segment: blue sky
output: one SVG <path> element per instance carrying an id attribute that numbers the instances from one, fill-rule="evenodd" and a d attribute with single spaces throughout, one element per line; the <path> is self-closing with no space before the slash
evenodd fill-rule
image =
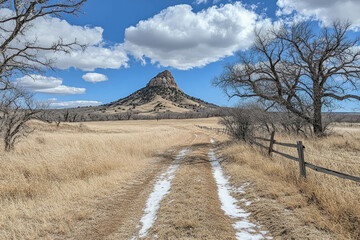
<path id="1" fill-rule="evenodd" d="M 51 101 L 54 107 L 65 106 L 90 105 L 110 102 L 124 97 L 145 86 L 148 81 L 158 73 L 166 69 L 172 72 L 179 87 L 188 94 L 221 106 L 233 106 L 239 99 L 228 100 L 222 90 L 211 85 L 212 79 L 221 73 L 224 65 L 236 61 L 236 52 L 246 50 L 252 43 L 251 29 L 257 24 L 266 24 L 266 21 L 276 21 L 280 19 L 299 18 L 310 18 L 318 20 L 319 24 L 325 25 L 334 19 L 348 19 L 354 23 L 354 27 L 360 26 L 360 1 L 356 0 L 341 1 L 337 0 L 318 1 L 302 0 L 225 1 L 215 0 L 194 0 L 190 1 L 170 0 L 134 0 L 128 1 L 110 0 L 104 1 L 88 0 L 82 9 L 85 13 L 78 16 L 64 16 L 65 23 L 51 20 L 49 33 L 57 36 L 74 37 L 90 45 L 88 53 L 78 54 L 78 58 L 60 56 L 56 72 L 48 71 L 34 87 L 28 78 L 22 80 L 29 90 L 36 92 L 36 98 Z M 338 111 L 355 111 L 358 104 L 347 102 L 339 105 Z M 47 81 L 53 84 L 49 89 L 45 88 Z M 91 73 L 92 78 L 84 79 L 86 73 Z M 355 30 L 352 35 L 359 35 Z"/>

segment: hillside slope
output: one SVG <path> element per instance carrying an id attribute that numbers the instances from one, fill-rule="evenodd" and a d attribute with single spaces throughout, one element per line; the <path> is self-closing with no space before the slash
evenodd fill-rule
<path id="1" fill-rule="evenodd" d="M 180 118 L 192 118 L 217 116 L 220 107 L 197 98 L 188 95 L 180 89 L 170 71 L 165 70 L 150 80 L 147 85 L 126 97 L 110 103 L 92 107 L 83 107 L 68 109 L 59 109 L 54 111 L 46 117 L 51 121 L 68 121 L 72 122 L 77 121 L 91 121 L 114 120 L 141 119 Z"/>
<path id="2" fill-rule="evenodd" d="M 153 113 L 169 111 L 179 113 L 190 111 L 198 112 L 208 109 L 214 109 L 218 108 L 216 105 L 208 103 L 200 99 L 187 95 L 180 89 L 178 87 L 171 73 L 167 70 L 160 73 L 149 82 L 147 86 L 137 91 L 126 97 L 102 106 L 106 108 L 106 112 L 122 112 L 130 109 L 137 110 L 141 113 L 153 114 Z"/>

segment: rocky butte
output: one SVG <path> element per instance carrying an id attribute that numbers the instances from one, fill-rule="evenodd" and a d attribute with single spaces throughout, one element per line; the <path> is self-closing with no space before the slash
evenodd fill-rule
<path id="1" fill-rule="evenodd" d="M 57 118 L 60 118 L 66 115 L 66 112 L 71 112 L 72 119 L 81 119 L 81 121 L 117 120 L 140 119 L 154 119 L 158 116 L 165 118 L 181 118 L 214 116 L 219 109 L 219 107 L 215 105 L 194 97 L 188 95 L 179 88 L 171 72 L 167 70 L 159 73 L 154 77 L 150 79 L 146 86 L 125 97 L 107 104 L 91 107 L 84 107 L 80 108 L 59 110 Z"/>
<path id="2" fill-rule="evenodd" d="M 192 111 L 198 112 L 201 110 L 212 109 L 217 108 L 217 106 L 185 94 L 178 86 L 172 74 L 168 69 L 159 73 L 149 81 L 145 87 L 133 93 L 126 97 L 106 105 L 105 106 L 109 108 L 115 109 L 119 112 L 128 110 L 130 108 L 142 112 L 142 114 L 152 114 L 165 111 L 179 112 Z"/>
<path id="3" fill-rule="evenodd" d="M 179 89 L 171 72 L 167 70 L 164 71 L 158 74 L 157 75 L 156 77 L 152 78 L 146 86 L 147 87 L 171 87 Z"/>

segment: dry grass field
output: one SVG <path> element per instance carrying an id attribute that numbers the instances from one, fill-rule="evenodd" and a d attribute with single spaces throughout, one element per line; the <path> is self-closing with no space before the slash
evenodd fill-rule
<path id="1" fill-rule="evenodd" d="M 227 142 L 220 151 L 223 158 L 228 160 L 224 167 L 235 183 L 250 181 L 256 189 L 252 196 L 253 200 L 257 198 L 268 199 L 257 204 L 252 204 L 251 208 L 259 220 L 273 218 L 277 219 L 268 226 L 273 230 L 273 235 L 287 239 L 297 235 L 296 239 L 310 237 L 300 230 L 305 225 L 312 225 L 319 229 L 335 233 L 337 239 L 360 239 L 360 184 L 325 174 L 316 172 L 307 168 L 307 180 L 305 181 L 299 178 L 299 164 L 274 153 L 271 159 L 262 149 L 241 143 Z M 301 139 L 305 147 L 305 161 L 323 167 L 356 176 L 360 176 L 360 125 L 337 124 L 332 126 L 332 135 L 323 139 L 309 138 L 302 139 L 296 136 L 276 134 L 275 139 L 280 142 L 294 143 Z M 297 156 L 297 150 L 275 145 L 275 150 Z M 282 203 L 284 210 L 279 212 L 273 202 Z M 287 218 L 290 213 L 302 220 L 300 222 Z M 316 237 L 310 233 L 316 239 L 328 239 L 329 236 Z M 261 137 L 270 138 L 265 135 Z M 265 141 L 263 144 L 268 145 Z M 292 226 L 289 230 L 288 226 Z"/>
<path id="2" fill-rule="evenodd" d="M 18 144 L 14 152 L 8 153 L 0 151 L 0 239 L 25 239 L 52 238 L 58 235 L 64 235 L 74 230 L 73 222 L 86 217 L 93 210 L 85 208 L 94 199 L 105 195 L 114 188 L 126 183 L 146 171 L 157 159 L 157 155 L 162 154 L 170 148 L 188 143 L 194 136 L 187 126 L 194 126 L 192 121 L 163 121 L 139 121 L 101 122 L 81 124 L 62 124 L 58 127 L 51 125 L 35 122 L 31 124 L 36 128 L 35 132 Z"/>
<path id="3" fill-rule="evenodd" d="M 243 143 L 229 141 L 227 137 L 208 130 L 199 129 L 195 125 L 219 127 L 217 117 L 208 119 L 98 122 L 51 125 L 38 122 L 30 123 L 37 130 L 17 145 L 15 151 L 8 153 L 0 151 L 0 239 L 130 239 L 139 232 L 139 223 L 146 201 L 159 175 L 164 172 L 181 149 L 189 149 L 188 153 L 180 162 L 169 193 L 161 202 L 156 220 L 146 239 L 158 238 L 163 239 L 234 239 L 233 220 L 222 213 L 208 155 L 211 137 L 216 140 L 216 154 L 221 157 L 220 162 L 232 185 L 245 190 L 232 193 L 242 207 L 251 214 L 249 218 L 255 223 L 259 221 L 274 239 L 359 239 L 360 220 L 359 184 L 308 170 L 308 177 L 306 181 L 299 180 L 297 164 L 277 156 L 270 159 L 258 149 Z M 335 135 L 322 139 L 302 139 L 306 147 L 305 160 L 314 164 L 360 177 L 360 127 L 355 126 L 335 125 L 334 129 Z M 284 142 L 295 142 L 298 137 L 276 135 L 276 140 Z M 289 150 L 277 147 L 283 152 Z M 287 152 L 293 155 L 297 152 Z"/>

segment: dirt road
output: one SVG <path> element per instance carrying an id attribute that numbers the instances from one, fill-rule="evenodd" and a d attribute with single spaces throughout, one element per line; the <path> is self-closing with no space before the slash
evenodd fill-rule
<path id="1" fill-rule="evenodd" d="M 181 146 L 161 156 L 157 162 L 151 168 L 146 170 L 138 179 L 103 199 L 98 199 L 96 210 L 91 217 L 79 223 L 73 235 L 68 237 L 74 239 L 272 239 L 271 230 L 266 228 L 266 223 L 259 222 L 250 217 L 252 213 L 246 209 L 247 203 L 235 198 L 241 193 L 242 198 L 246 195 L 244 186 L 237 188 L 230 185 L 228 178 L 223 172 L 220 162 L 216 155 L 216 144 L 205 132 L 196 132 L 187 146 Z"/>

